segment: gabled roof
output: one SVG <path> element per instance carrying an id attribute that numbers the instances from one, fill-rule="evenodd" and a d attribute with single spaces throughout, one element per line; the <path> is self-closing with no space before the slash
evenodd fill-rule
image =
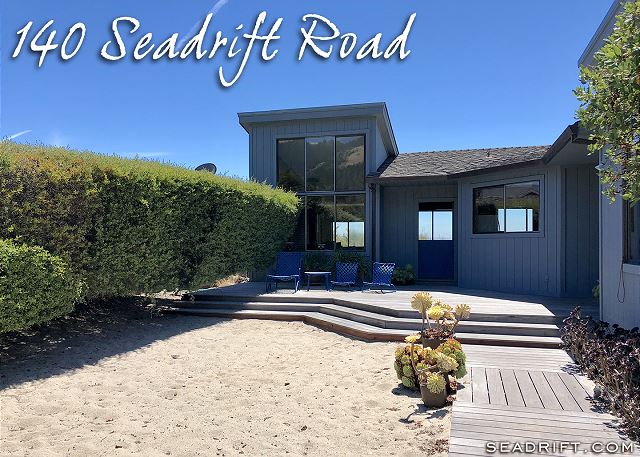
<path id="1" fill-rule="evenodd" d="M 314 119 L 339 118 L 368 117 L 373 117 L 375 118 L 386 149 L 389 155 L 398 155 L 398 149 L 387 108 L 386 103 L 382 102 L 375 103 L 355 104 L 318 107 L 248 112 L 238 113 L 239 122 L 249 134 L 253 125 L 264 123 Z"/>
<path id="2" fill-rule="evenodd" d="M 369 176 L 369 180 L 378 180 L 450 178 L 482 172 L 494 171 L 505 168 L 542 162 L 551 146 L 526 146 L 524 147 L 515 147 L 476 149 L 407 153 L 400 154 L 396 157 L 390 157 L 381 165 L 376 173 Z"/>

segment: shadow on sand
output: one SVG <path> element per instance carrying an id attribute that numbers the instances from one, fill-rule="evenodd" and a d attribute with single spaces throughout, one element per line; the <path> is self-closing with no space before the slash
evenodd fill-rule
<path id="1" fill-rule="evenodd" d="M 147 300 L 137 298 L 117 299 L 106 302 L 81 305 L 71 314 L 27 331 L 4 334 L 0 339 L 0 390 L 26 382 L 43 379 L 97 363 L 102 359 L 136 350 L 149 345 L 156 341 L 167 339 L 180 334 L 226 321 L 227 319 L 158 314 Z"/>

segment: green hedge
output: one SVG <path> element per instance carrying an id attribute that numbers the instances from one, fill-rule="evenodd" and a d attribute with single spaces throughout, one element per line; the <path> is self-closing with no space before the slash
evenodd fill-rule
<path id="1" fill-rule="evenodd" d="M 0 237 L 42 247 L 66 261 L 87 285 L 87 297 L 97 297 L 207 286 L 229 274 L 263 269 L 271 263 L 282 244 L 292 233 L 299 208 L 297 196 L 264 185 L 144 160 L 133 160 L 63 149 L 3 142 L 0 148 Z"/>
<path id="2" fill-rule="evenodd" d="M 41 323 L 68 313 L 73 310 L 74 305 L 81 292 L 78 282 L 61 259 L 50 254 L 42 248 L 23 245 L 18 245 L 6 240 L 0 240 L 0 333 L 17 330 Z"/>

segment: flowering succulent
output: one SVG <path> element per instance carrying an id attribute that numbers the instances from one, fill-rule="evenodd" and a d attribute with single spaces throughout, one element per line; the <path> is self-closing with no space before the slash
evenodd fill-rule
<path id="1" fill-rule="evenodd" d="M 457 305 L 454 312 L 456 320 L 462 320 L 467 319 L 470 317 L 471 309 L 470 311 L 470 306 L 466 304 L 460 304 L 458 305 Z"/>
<path id="2" fill-rule="evenodd" d="M 429 318 L 437 321 L 438 320 L 442 319 L 445 315 L 445 311 L 442 307 L 438 306 L 434 306 L 428 310 L 428 316 Z"/>
<path id="3" fill-rule="evenodd" d="M 433 297 L 427 292 L 417 292 L 412 298 L 411 303 L 411 307 L 417 311 L 424 316 L 429 308 L 433 305 Z"/>
<path id="4" fill-rule="evenodd" d="M 415 343 L 419 341 L 421 337 L 419 334 L 414 334 L 416 335 L 410 335 L 406 337 L 405 338 L 405 342 L 408 343 Z"/>

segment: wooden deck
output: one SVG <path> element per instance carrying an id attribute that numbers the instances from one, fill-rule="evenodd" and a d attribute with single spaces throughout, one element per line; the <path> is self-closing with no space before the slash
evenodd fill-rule
<path id="1" fill-rule="evenodd" d="M 464 378 L 453 408 L 449 455 L 453 457 L 489 455 L 495 455 L 488 446 L 508 443 L 510 451 L 515 444 L 535 443 L 557 447 L 549 450 L 538 448 L 525 455 L 596 455 L 591 447 L 592 443 L 614 443 L 621 451 L 623 443 L 630 444 L 618 431 L 616 420 L 611 415 L 597 410 L 590 399 L 593 394 L 593 384 L 581 375 L 567 354 L 563 350 L 544 349 L 484 347 L 466 346 L 469 369 L 468 375 Z M 561 449 L 558 443 L 572 443 L 581 442 L 578 453 L 571 448 Z M 637 447 L 634 451 L 619 455 L 640 455 Z M 518 455 L 517 451 L 505 454 Z"/>
<path id="2" fill-rule="evenodd" d="M 471 308 L 471 318 L 461 322 L 456 331 L 456 337 L 464 344 L 492 345 L 549 348 L 559 348 L 561 344 L 559 328 L 563 320 L 576 305 L 582 305 L 586 313 L 597 314 L 598 308 L 589 300 L 578 300 L 508 294 L 448 287 L 435 288 L 430 286 L 400 287 L 397 292 L 380 293 L 371 291 L 345 290 L 326 291 L 323 287 L 315 287 L 308 291 L 304 289 L 295 293 L 289 288 L 266 293 L 264 283 L 250 282 L 226 287 L 200 290 L 193 294 L 194 300 L 186 300 L 175 304 L 169 311 L 207 316 L 246 319 L 295 320 L 369 341 L 402 341 L 407 334 L 420 330 L 422 322 L 418 313 L 410 307 L 411 298 L 418 291 L 429 291 L 434 297 L 454 306 L 461 303 L 469 304 Z"/>
<path id="3" fill-rule="evenodd" d="M 494 315 L 498 317 L 519 316 L 545 317 L 549 318 L 564 317 L 577 305 L 583 306 L 585 313 L 597 316 L 598 308 L 592 299 L 577 299 L 521 295 L 453 287 L 438 287 L 427 285 L 399 287 L 397 292 L 380 293 L 375 291 L 343 290 L 326 291 L 324 288 L 315 286 L 309 291 L 304 288 L 295 293 L 290 289 L 283 289 L 266 294 L 264 282 L 249 282 L 220 288 L 203 289 L 196 292 L 196 297 L 239 298 L 250 300 L 267 300 L 271 301 L 328 303 L 344 301 L 382 307 L 389 310 L 414 314 L 410 306 L 411 297 L 418 291 L 430 292 L 434 297 L 454 306 L 463 302 L 471 306 L 472 315 Z"/>

